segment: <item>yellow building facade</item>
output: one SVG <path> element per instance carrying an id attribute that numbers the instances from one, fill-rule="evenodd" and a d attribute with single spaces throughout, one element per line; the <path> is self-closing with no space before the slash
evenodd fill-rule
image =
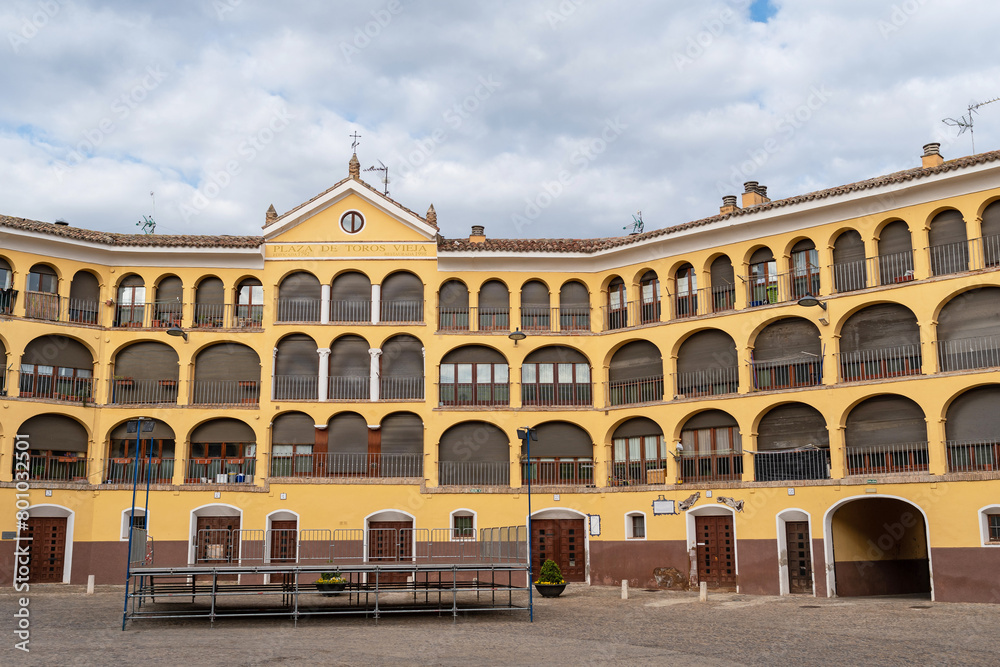
<path id="1" fill-rule="evenodd" d="M 442 238 L 433 207 L 420 216 L 363 183 L 354 157 L 346 179 L 284 215 L 269 209 L 260 237 L 119 235 L 9 217 L 0 218 L 0 346 L 6 370 L 0 390 L 0 496 L 11 499 L 0 519 L 0 576 L 14 580 L 17 531 L 34 539 L 27 573 L 33 582 L 118 583 L 124 575 L 129 521 L 149 528 L 156 564 L 239 561 L 239 531 L 302 531 L 314 529 L 436 529 L 458 541 L 482 527 L 524 524 L 532 482 L 532 560 L 557 559 L 568 581 L 684 587 L 702 582 L 747 593 L 839 595 L 926 593 L 939 600 L 999 601 L 994 573 L 1000 554 L 1000 152 L 944 161 L 932 143 L 915 169 L 774 202 L 756 181 L 704 220 L 618 238 L 537 240 L 491 239 L 478 225 L 466 239 Z M 129 516 L 135 476 L 151 486 L 148 515 Z M 515 432 L 522 426 L 536 429 L 530 457 Z M 290 546 L 269 542 L 267 558 L 291 559 Z M 231 531 L 226 543 L 204 544 L 199 535 Z M 140 417 L 154 428 L 138 433 L 128 425 Z"/>

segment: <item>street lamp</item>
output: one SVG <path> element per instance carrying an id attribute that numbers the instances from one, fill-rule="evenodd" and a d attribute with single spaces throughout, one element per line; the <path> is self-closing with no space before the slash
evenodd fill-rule
<path id="1" fill-rule="evenodd" d="M 798 300 L 798 305 L 806 307 L 811 307 L 818 306 L 825 311 L 827 308 L 826 304 L 818 299 L 817 297 L 808 294 Z"/>
<path id="2" fill-rule="evenodd" d="M 516 330 L 508 335 L 508 338 L 514 341 L 514 345 L 517 346 L 517 342 L 525 339 L 527 336 L 523 331 L 522 333 L 518 327 Z"/>
<path id="3" fill-rule="evenodd" d="M 167 329 L 166 332 L 169 335 L 183 338 L 186 343 L 188 340 L 188 335 L 184 330 L 179 327 L 175 325 Z"/>

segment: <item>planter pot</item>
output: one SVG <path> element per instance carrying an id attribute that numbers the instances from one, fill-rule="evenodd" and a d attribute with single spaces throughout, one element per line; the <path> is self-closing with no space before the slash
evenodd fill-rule
<path id="1" fill-rule="evenodd" d="M 337 595 L 346 589 L 346 583 L 317 583 L 316 585 L 318 590 L 326 597 L 331 597 Z"/>
<path id="2" fill-rule="evenodd" d="M 553 598 L 560 596 L 568 584 L 551 584 L 535 583 L 534 585 L 536 590 L 544 597 Z"/>

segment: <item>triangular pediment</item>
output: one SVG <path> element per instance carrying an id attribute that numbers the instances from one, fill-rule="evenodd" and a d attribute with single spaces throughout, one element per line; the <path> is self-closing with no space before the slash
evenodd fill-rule
<path id="1" fill-rule="evenodd" d="M 399 241 L 408 242 L 435 241 L 438 229 L 424 219 L 357 179 L 347 178 L 311 200 L 265 223 L 263 235 L 267 243 L 365 243 Z"/>

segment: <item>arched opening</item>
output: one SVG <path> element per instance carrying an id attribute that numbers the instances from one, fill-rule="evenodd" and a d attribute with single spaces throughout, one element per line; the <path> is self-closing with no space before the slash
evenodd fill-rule
<path id="1" fill-rule="evenodd" d="M 370 346 L 368 342 L 360 336 L 350 334 L 340 337 L 332 343 L 329 365 L 329 386 L 328 397 L 333 400 L 370 400 L 371 384 L 370 378 L 371 366 Z"/>
<path id="2" fill-rule="evenodd" d="M 306 334 L 291 334 L 278 341 L 274 365 L 273 390 L 275 400 L 309 400 L 314 401 L 318 399 L 318 371 L 319 363 L 318 348 L 314 340 Z"/>
<path id="3" fill-rule="evenodd" d="M 85 403 L 93 400 L 93 358 L 89 350 L 81 343 L 65 336 L 48 335 L 39 337 L 28 343 L 22 356 L 19 371 L 19 394 L 21 398 L 38 398 Z"/>
<path id="4" fill-rule="evenodd" d="M 847 500 L 831 509 L 827 515 L 826 534 L 830 536 L 827 549 L 827 562 L 833 565 L 828 571 L 830 591 L 840 597 L 927 594 L 931 593 L 929 545 L 924 515 L 917 507 L 903 500 L 889 497 L 868 497 Z"/>
<path id="5" fill-rule="evenodd" d="M 458 348 L 449 352 L 442 358 L 439 374 L 439 406 L 486 406 L 509 405 L 509 369 L 507 361 L 503 355 L 494 349 L 477 345 L 471 345 Z"/>
<path id="6" fill-rule="evenodd" d="M 928 468 L 928 447 L 925 416 L 920 406 L 909 398 L 893 395 L 880 395 L 865 400 L 853 408 L 847 417 L 845 434 L 847 475 L 869 475 L 926 472 Z"/>
<path id="7" fill-rule="evenodd" d="M 624 328 L 629 326 L 628 315 L 628 305 L 626 285 L 621 277 L 615 276 L 610 281 L 608 287 L 608 291 L 605 322 L 605 330 L 614 330 Z"/>
<path id="8" fill-rule="evenodd" d="M 961 293 L 950 300 L 942 309 L 938 317 L 937 333 L 938 341 L 939 370 L 943 372 L 1000 367 L 1000 287 L 984 287 Z"/>
<path id="9" fill-rule="evenodd" d="M 489 280 L 482 285 L 479 292 L 478 313 L 478 326 L 480 331 L 509 331 L 510 320 L 509 313 L 509 292 L 507 286 L 497 280 Z"/>
<path id="10" fill-rule="evenodd" d="M 748 307 L 754 307 L 778 303 L 780 300 L 777 265 L 772 252 L 768 247 L 758 248 L 751 256 L 749 263 L 749 275 L 747 280 L 748 298 Z"/>
<path id="11" fill-rule="evenodd" d="M 378 477 L 378 456 L 373 446 L 370 454 L 370 442 L 372 437 L 366 420 L 359 414 L 352 412 L 345 412 L 333 416 L 328 422 L 324 471 L 325 475 L 337 477 Z"/>
<path id="12" fill-rule="evenodd" d="M 358 272 L 345 272 L 335 278 L 332 285 L 330 311 L 330 321 L 335 323 L 354 322 L 371 322 L 371 302 L 372 292 L 370 280 L 366 275 Z"/>
<path id="13" fill-rule="evenodd" d="M 469 294 L 467 286 L 459 280 L 449 280 L 441 285 L 439 292 L 439 330 L 469 330 Z"/>
<path id="14" fill-rule="evenodd" d="M 608 484 L 613 486 L 654 483 L 654 479 L 647 479 L 647 471 L 653 470 L 658 473 L 653 476 L 657 482 L 663 483 L 663 472 L 666 467 L 667 454 L 662 430 L 658 424 L 652 420 L 644 417 L 636 417 L 623 422 L 614 432 L 612 436 L 613 461 L 611 478 Z"/>
<path id="15" fill-rule="evenodd" d="M 646 324 L 659 322 L 661 318 L 661 295 L 660 282 L 655 271 L 649 270 L 640 278 L 640 324 Z"/>
<path id="16" fill-rule="evenodd" d="M 13 282 L 13 271 L 9 262 L 5 258 L 0 258 L 0 314 L 5 315 L 12 315 L 18 292 L 14 287 Z"/>
<path id="17" fill-rule="evenodd" d="M 316 434 L 313 417 L 301 412 L 289 412 L 278 416 L 273 422 L 271 432 L 271 458 L 270 473 L 271 477 L 308 477 L 322 474 L 321 456 L 314 456 L 313 451 L 316 439 Z"/>
<path id="18" fill-rule="evenodd" d="M 153 328 L 181 327 L 183 304 L 183 283 L 179 277 L 171 275 L 162 278 L 156 286 L 155 295 L 155 301 L 153 305 L 152 324 Z"/>
<path id="19" fill-rule="evenodd" d="M 214 345 L 201 350 L 195 358 L 194 380 L 192 388 L 191 403 L 197 405 L 255 405 L 259 403 L 260 385 L 260 358 L 252 348 L 241 344 L 229 343 Z"/>
<path id="20" fill-rule="evenodd" d="M 570 281 L 563 284 L 560 290 L 559 327 L 561 331 L 590 331 L 590 300 L 588 288 L 582 283 L 575 281 Z"/>
<path id="21" fill-rule="evenodd" d="M 754 454 L 755 481 L 830 479 L 830 463 L 829 436 L 825 420 L 818 410 L 803 403 L 788 403 L 774 408 L 761 418 L 757 431 L 757 450 Z"/>
<path id="22" fill-rule="evenodd" d="M 992 384 L 969 390 L 959 396 L 949 405 L 946 416 L 946 431 L 948 472 L 993 471 L 1000 469 L 1000 391 L 1000 385 Z"/>
<path id="23" fill-rule="evenodd" d="M 278 286 L 277 322 L 319 322 L 321 317 L 322 291 L 319 280 L 311 273 L 304 271 L 299 271 L 286 276 Z"/>
<path id="24" fill-rule="evenodd" d="M 922 364 L 919 328 L 914 314 L 907 307 L 897 304 L 885 303 L 866 307 L 852 314 L 842 327 L 838 368 L 841 382 L 863 381 L 921 374 Z"/>
<path id="25" fill-rule="evenodd" d="M 392 274 L 383 280 L 381 287 L 381 300 L 380 313 L 382 322 L 422 322 L 424 318 L 424 285 L 417 276 L 409 272 L 401 271 Z"/>
<path id="26" fill-rule="evenodd" d="M 969 270 L 969 246 L 966 233 L 966 223 L 960 211 L 953 209 L 949 209 L 937 214 L 930 223 L 929 235 L 931 270 L 933 276 L 952 274 Z"/>
<path id="27" fill-rule="evenodd" d="M 370 514 L 365 520 L 365 562 L 385 563 L 414 560 L 415 542 L 414 518 L 412 514 L 397 510 L 387 510 Z M 405 572 L 384 572 L 379 574 L 379 582 L 392 583 L 405 582 L 409 575 Z"/>
<path id="28" fill-rule="evenodd" d="M 208 421 L 195 428 L 190 437 L 190 456 L 185 477 L 185 483 L 252 483 L 255 472 L 256 454 L 256 435 L 252 428 L 243 421 L 230 418 L 220 418 Z"/>
<path id="29" fill-rule="evenodd" d="M 995 267 L 1000 265 L 1000 201 L 995 201 L 985 208 L 981 217 L 981 242 L 983 246 L 984 262 L 984 267 Z"/>
<path id="30" fill-rule="evenodd" d="M 98 278 L 88 271 L 81 270 L 76 273 L 71 282 L 68 310 L 69 321 L 78 324 L 98 325 L 100 322 L 99 318 L 100 298 L 100 286 Z"/>
<path id="31" fill-rule="evenodd" d="M 522 443 L 521 449 L 522 469 L 522 479 L 525 483 L 530 478 L 535 484 L 552 485 L 593 485 L 593 441 L 589 434 L 577 425 L 561 421 L 555 421 L 542 423 L 536 427 L 537 440 L 531 444 L 531 460 L 527 461 L 527 451 Z"/>
<path id="32" fill-rule="evenodd" d="M 726 412 L 712 409 L 702 412 L 688 419 L 681 429 L 680 472 L 682 481 L 738 481 L 742 479 L 743 467 L 741 437 L 738 425 L 735 419 Z"/>
<path id="33" fill-rule="evenodd" d="M 819 295 L 821 290 L 818 254 L 814 243 L 807 238 L 796 243 L 791 249 L 791 281 L 790 300 L 796 301 L 808 295 Z"/>
<path id="34" fill-rule="evenodd" d="M 867 267 L 865 245 L 860 233 L 855 230 L 847 230 L 840 234 L 834 242 L 833 259 L 834 289 L 841 293 L 865 289 L 867 285 Z"/>
<path id="35" fill-rule="evenodd" d="M 242 543 L 242 510 L 234 506 L 220 503 L 202 506 L 191 511 L 189 557 L 191 565 L 201 565 L 216 566 L 239 562 Z M 238 575 L 217 575 L 218 581 L 234 581 L 238 579 Z"/>
<path id="36" fill-rule="evenodd" d="M 380 371 L 379 376 L 380 390 L 379 397 L 383 400 L 402 400 L 406 401 L 423 400 L 424 394 L 424 350 L 422 342 L 412 335 L 402 334 L 391 338 L 383 344 L 380 359 Z"/>
<path id="37" fill-rule="evenodd" d="M 536 580 L 545 561 L 551 559 L 559 565 L 564 579 L 568 582 L 584 582 L 588 580 L 589 539 L 585 524 L 585 515 L 575 510 L 565 509 L 545 509 L 532 514 L 530 523 L 531 527 L 531 554 L 532 580 Z"/>
<path id="38" fill-rule="evenodd" d="M 786 318 L 766 326 L 756 337 L 751 359 L 751 370 L 754 391 L 767 391 L 820 385 L 822 381 L 822 349 L 819 330 L 813 322 L 800 318 Z"/>
<path id="39" fill-rule="evenodd" d="M 706 330 L 695 333 L 683 342 L 678 350 L 677 371 L 675 378 L 675 398 L 688 398 L 737 393 L 739 384 L 738 361 L 735 342 L 728 334 L 720 330 Z"/>
<path id="40" fill-rule="evenodd" d="M 561 346 L 550 346 L 535 350 L 526 357 L 522 365 L 521 374 L 522 404 L 526 406 L 583 406 L 592 404 L 592 394 L 590 366 L 585 356 L 577 350 Z"/>
<path id="41" fill-rule="evenodd" d="M 378 429 L 369 429 L 369 454 L 375 453 L 378 457 L 377 473 L 383 477 L 412 478 L 423 478 L 424 442 L 424 426 L 420 417 L 414 413 L 404 412 L 396 412 L 383 417 Z"/>
<path id="42" fill-rule="evenodd" d="M 673 301 L 673 318 L 677 319 L 696 316 L 698 312 L 698 297 L 697 275 L 693 266 L 689 263 L 685 263 L 677 269 L 675 276 L 675 291 Z"/>
<path id="43" fill-rule="evenodd" d="M 75 512 L 65 507 L 48 504 L 33 504 L 28 509 L 28 518 L 20 528 L 19 543 L 25 545 L 28 550 L 28 583 L 71 583 Z"/>
<path id="44" fill-rule="evenodd" d="M 236 311 L 234 327 L 239 328 L 260 328 L 262 324 L 264 305 L 264 293 L 261 281 L 256 278 L 248 278 L 241 281 L 236 288 Z"/>
<path id="45" fill-rule="evenodd" d="M 146 318 L 146 290 L 142 276 L 133 274 L 126 277 L 118 284 L 114 323 L 114 327 L 136 328 L 145 326 Z"/>
<path id="46" fill-rule="evenodd" d="M 697 581 L 692 583 L 706 583 L 708 588 L 727 591 L 738 590 L 738 555 L 733 510 L 728 507 L 716 505 L 691 508 L 686 514 L 686 525 L 689 553 L 693 550 L 695 554 L 695 566 L 697 570 Z"/>
<path id="47" fill-rule="evenodd" d="M 710 267 L 711 292 L 712 296 L 711 312 L 715 313 L 735 310 L 735 278 L 733 265 L 729 257 L 724 254 L 714 259 Z"/>
<path id="48" fill-rule="evenodd" d="M 133 344 L 117 352 L 114 358 L 113 365 L 114 374 L 111 383 L 110 403 L 120 405 L 143 404 L 176 403 L 178 394 L 179 364 L 177 352 L 171 347 L 163 343 L 145 341 Z"/>
<path id="49" fill-rule="evenodd" d="M 29 318 L 57 321 L 59 317 L 58 277 L 55 271 L 51 266 L 44 264 L 37 264 L 31 267 L 26 280 L 25 307 L 25 316 Z"/>
<path id="50" fill-rule="evenodd" d="M 777 517 L 777 531 L 779 563 L 779 591 L 780 595 L 797 594 L 813 594 L 815 586 L 812 552 L 810 517 L 808 513 L 794 508 L 779 513 Z"/>
<path id="51" fill-rule="evenodd" d="M 508 436 L 502 429 L 490 423 L 478 421 L 460 423 L 443 432 L 438 448 L 439 462 L 439 484 L 444 485 L 464 485 L 509 486 L 510 462 L 510 444 Z"/>
<path id="52" fill-rule="evenodd" d="M 74 419 L 62 415 L 52 414 L 42 414 L 29 418 L 17 429 L 17 440 L 28 443 L 28 470 L 29 480 L 37 480 L 71 482 L 86 482 L 88 473 L 88 462 L 89 436 L 85 427 Z M 16 459 L 12 458 L 12 472 L 16 474 L 20 468 Z"/>
<path id="53" fill-rule="evenodd" d="M 170 426 L 159 420 L 153 420 L 152 431 L 137 432 L 138 420 L 127 420 L 115 427 L 108 435 L 108 458 L 104 467 L 104 482 L 112 484 L 130 484 L 137 478 L 141 484 L 148 480 L 152 483 L 171 484 L 173 480 L 175 460 L 175 434 Z"/>
<path id="54" fill-rule="evenodd" d="M 223 281 L 217 277 L 211 276 L 202 279 L 197 286 L 195 295 L 194 318 L 192 328 L 222 328 L 226 320 L 225 289 Z"/>
<path id="55" fill-rule="evenodd" d="M 608 405 L 615 406 L 662 401 L 664 394 L 664 379 L 662 357 L 659 348 L 650 341 L 633 341 L 619 348 L 612 357 L 609 366 L 609 379 L 607 395 Z"/>
<path id="56" fill-rule="evenodd" d="M 551 327 L 551 316 L 548 287 L 540 281 L 534 280 L 525 283 L 521 289 L 521 313 L 520 328 L 524 331 L 549 331 Z"/>
<path id="57" fill-rule="evenodd" d="M 879 264 L 879 284 L 883 285 L 906 282 L 914 279 L 913 255 L 910 231 L 905 221 L 896 220 L 886 225 L 881 231 L 878 242 Z"/>

